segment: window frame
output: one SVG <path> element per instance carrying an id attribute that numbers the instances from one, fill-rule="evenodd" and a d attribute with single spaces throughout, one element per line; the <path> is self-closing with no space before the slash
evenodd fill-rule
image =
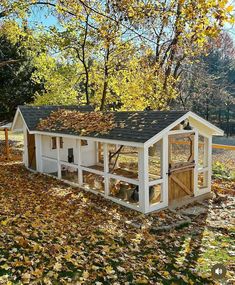
<path id="1" fill-rule="evenodd" d="M 56 137 L 51 137 L 51 148 L 52 150 L 56 150 L 57 148 Z"/>
<path id="2" fill-rule="evenodd" d="M 56 150 L 57 148 L 57 142 L 56 141 L 57 137 L 51 137 L 51 148 L 52 150 Z M 60 149 L 63 149 L 63 143 L 64 145 L 63 137 L 59 137 L 59 141 Z"/>

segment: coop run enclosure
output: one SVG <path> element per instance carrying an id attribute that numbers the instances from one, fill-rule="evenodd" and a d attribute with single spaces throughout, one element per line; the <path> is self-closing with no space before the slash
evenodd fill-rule
<path id="1" fill-rule="evenodd" d="M 72 185 L 77 186 L 101 195 L 110 200 L 130 208 L 146 213 L 166 207 L 186 198 L 199 196 L 211 191 L 211 169 L 212 135 L 223 135 L 223 131 L 195 114 L 191 112 L 181 111 L 159 111 L 117 112 L 113 113 L 114 127 L 106 133 L 93 132 L 88 135 L 82 135 L 70 129 L 61 130 L 56 126 L 42 131 L 37 128 L 41 119 L 48 118 L 52 113 L 62 109 L 83 112 L 91 112 L 93 108 L 86 106 L 42 106 L 38 107 L 28 106 L 19 106 L 15 115 L 12 127 L 13 131 L 24 131 L 24 149 L 23 162 L 27 168 L 56 177 Z"/>

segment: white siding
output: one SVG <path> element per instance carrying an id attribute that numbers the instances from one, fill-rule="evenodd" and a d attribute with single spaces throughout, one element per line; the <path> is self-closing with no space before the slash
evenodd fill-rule
<path id="1" fill-rule="evenodd" d="M 57 163 L 56 161 L 42 160 L 42 168 L 44 173 L 56 173 L 58 170 Z"/>
<path id="2" fill-rule="evenodd" d="M 81 164 L 84 166 L 90 166 L 95 164 L 96 162 L 95 142 L 89 141 L 87 146 L 81 146 Z M 78 164 L 78 153 L 76 139 L 68 138 L 63 137 L 63 148 L 60 149 L 60 161 L 63 161 L 68 162 L 68 150 L 69 148 L 73 148 L 74 160 L 74 164 Z M 56 149 L 52 149 L 52 141 L 51 136 L 42 135 L 42 155 L 50 158 L 57 159 L 57 151 Z"/>
<path id="3" fill-rule="evenodd" d="M 52 149 L 51 137 L 49 136 L 43 135 L 41 136 L 42 140 L 42 156 L 43 156 L 56 159 L 57 157 L 56 149 Z"/>
<path id="4" fill-rule="evenodd" d="M 74 162 L 74 164 L 77 164 L 78 162 L 78 156 L 77 148 L 76 139 L 66 138 L 63 137 L 63 147 L 64 148 L 60 149 L 60 160 L 63 161 L 68 162 L 68 150 L 69 148 L 73 148 Z"/>
<path id="5" fill-rule="evenodd" d="M 97 160 L 96 153 L 95 142 L 91 141 L 88 141 L 88 145 L 84 146 L 81 146 L 81 165 L 86 166 L 91 166 L 96 164 L 96 158 Z"/>

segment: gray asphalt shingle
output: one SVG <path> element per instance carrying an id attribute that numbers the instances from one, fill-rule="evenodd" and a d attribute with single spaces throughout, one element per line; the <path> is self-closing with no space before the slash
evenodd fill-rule
<path id="1" fill-rule="evenodd" d="M 94 137 L 106 139 L 127 141 L 144 143 L 174 122 L 181 117 L 187 113 L 187 111 L 140 111 L 136 112 L 134 111 L 132 112 L 113 112 L 114 116 L 116 127 L 110 131 L 106 134 L 93 133 L 85 136 L 90 137 Z M 52 111 L 55 111 L 59 109 L 65 109 L 81 111 L 87 112 L 88 111 L 93 111 L 92 107 L 86 106 L 42 106 L 38 107 L 34 106 L 20 106 L 19 108 L 30 131 L 37 131 L 37 124 L 39 123 L 40 119 L 44 119 L 48 117 Z M 61 133 L 73 135 L 79 135 L 79 133 L 70 130 L 62 131 L 57 130 L 56 133 Z M 48 130 L 49 133 L 53 131 Z"/>

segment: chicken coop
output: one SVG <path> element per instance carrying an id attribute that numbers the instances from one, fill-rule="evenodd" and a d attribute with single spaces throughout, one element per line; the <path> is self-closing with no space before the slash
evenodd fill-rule
<path id="1" fill-rule="evenodd" d="M 112 128 L 106 133 L 94 131 L 87 135 L 70 128 L 60 128 L 56 124 L 42 130 L 38 128 L 39 123 L 46 119 L 59 110 L 82 113 L 89 117 L 89 113 L 95 112 L 88 106 L 19 106 L 16 112 L 12 127 L 13 131 L 17 132 L 22 131 L 24 135 L 24 147 L 23 162 L 28 169 L 49 175 L 72 185 L 101 195 L 114 202 L 143 213 L 147 213 L 167 207 L 184 200 L 201 196 L 211 191 L 212 135 L 223 135 L 223 131 L 192 112 L 184 111 L 165 111 L 111 112 L 113 120 Z M 97 124 L 94 119 L 93 125 Z"/>

